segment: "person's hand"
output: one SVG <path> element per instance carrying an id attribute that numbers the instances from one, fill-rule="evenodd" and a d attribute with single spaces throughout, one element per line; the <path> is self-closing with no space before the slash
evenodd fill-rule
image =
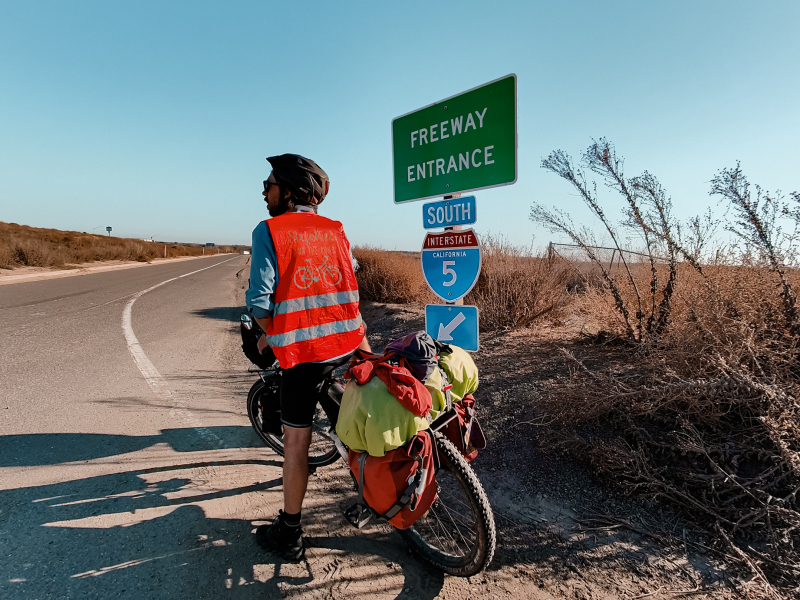
<path id="1" fill-rule="evenodd" d="M 259 354 L 263 353 L 263 350 L 269 346 L 266 335 L 262 333 L 262 335 L 259 339 L 257 345 L 257 347 Z"/>

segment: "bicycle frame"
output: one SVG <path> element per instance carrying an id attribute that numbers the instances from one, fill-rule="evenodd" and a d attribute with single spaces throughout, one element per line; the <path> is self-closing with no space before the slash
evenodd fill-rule
<path id="1" fill-rule="evenodd" d="M 437 432 L 441 430 L 449 423 L 459 417 L 451 402 L 431 424 L 429 428 L 431 432 Z M 337 406 L 341 406 L 342 395 L 344 391 L 344 387 L 341 381 L 331 374 L 326 379 L 323 385 L 327 386 L 327 394 L 334 401 Z M 322 407 L 331 423 L 331 429 L 327 434 L 334 443 L 342 458 L 347 462 L 348 458 L 347 447 L 338 437 L 335 432 L 336 422 L 323 406 Z M 282 370 L 276 361 L 270 369 L 260 371 L 259 376 L 266 383 L 268 377 L 280 376 Z"/>

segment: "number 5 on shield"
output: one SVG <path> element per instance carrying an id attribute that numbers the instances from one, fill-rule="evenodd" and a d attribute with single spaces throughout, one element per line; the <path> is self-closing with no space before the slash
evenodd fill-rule
<path id="1" fill-rule="evenodd" d="M 448 287 L 453 285 L 456 281 L 457 277 L 456 271 L 450 268 L 450 267 L 456 264 L 456 261 L 443 261 L 443 275 L 452 275 L 452 279 L 448 281 L 444 281 L 443 285 Z"/>

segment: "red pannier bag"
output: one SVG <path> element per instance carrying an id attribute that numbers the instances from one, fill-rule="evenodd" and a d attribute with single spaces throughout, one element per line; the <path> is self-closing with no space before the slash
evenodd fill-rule
<path id="1" fill-rule="evenodd" d="M 457 417 L 448 422 L 441 431 L 444 436 L 455 445 L 456 449 L 463 455 L 468 463 L 476 458 L 479 450 L 485 449 L 486 445 L 485 437 L 475 416 L 475 398 L 471 395 L 466 395 L 460 402 L 453 402 L 453 407 L 457 413 Z"/>
<path id="2" fill-rule="evenodd" d="M 406 529 L 427 512 L 437 497 L 434 452 L 431 435 L 428 431 L 421 431 L 405 446 L 387 452 L 382 458 L 350 450 L 348 463 L 359 488 L 359 500 L 346 511 L 345 515 L 352 524 L 359 528 L 369 522 L 368 511 L 362 510 L 365 504 L 376 514 L 398 529 Z"/>

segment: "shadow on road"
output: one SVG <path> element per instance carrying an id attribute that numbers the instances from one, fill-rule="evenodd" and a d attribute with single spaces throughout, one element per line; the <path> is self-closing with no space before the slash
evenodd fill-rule
<path id="1" fill-rule="evenodd" d="M 253 529 L 280 499 L 280 462 L 265 451 L 264 460 L 237 459 L 209 460 L 208 450 L 232 449 L 250 446 L 263 447 L 249 427 L 211 427 L 224 446 L 211 444 L 194 429 L 166 429 L 158 436 L 136 436 L 75 434 L 37 434 L 0 437 L 0 467 L 26 467 L 73 462 L 71 474 L 81 461 L 111 457 L 165 443 L 184 455 L 168 465 L 137 468 L 126 472 L 87 477 L 45 485 L 0 491 L 0 598 L 283 598 L 296 595 L 305 597 L 396 598 L 413 586 L 415 599 L 432 600 L 441 590 L 445 578 L 407 553 L 398 536 L 385 527 L 362 531 L 350 530 L 342 518 L 342 495 L 315 493 L 305 529 L 309 548 L 305 563 L 288 564 L 256 546 Z M 217 518 L 223 508 L 234 512 L 241 518 Z M 117 464 L 124 465 L 129 459 L 120 457 Z"/>
<path id="2" fill-rule="evenodd" d="M 215 307 L 196 310 L 192 311 L 193 315 L 210 319 L 230 321 L 235 322 L 239 322 L 242 314 L 246 313 L 247 309 L 242 306 L 237 306 L 235 307 Z"/>
<path id="3" fill-rule="evenodd" d="M 207 428 L 165 429 L 160 435 L 144 436 L 131 436 L 107 434 L 76 434 L 68 433 L 13 435 L 0 436 L 0 467 L 11 467 L 49 465 L 88 460 L 125 454 L 141 450 L 160 443 L 166 443 L 179 452 L 242 448 L 260 448 L 264 445 L 250 426 L 220 426 Z"/>

